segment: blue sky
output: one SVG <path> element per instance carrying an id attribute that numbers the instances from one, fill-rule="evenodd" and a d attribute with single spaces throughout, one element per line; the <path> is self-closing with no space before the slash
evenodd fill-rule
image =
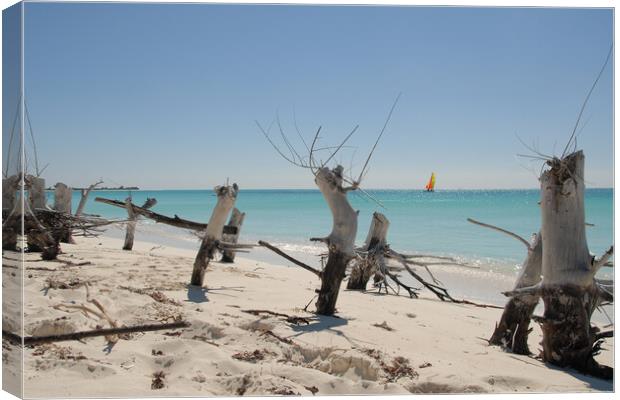
<path id="1" fill-rule="evenodd" d="M 25 10 L 25 75 L 26 97 L 38 146 L 39 164 L 51 163 L 43 175 L 50 185 L 60 180 L 78 188 L 103 177 L 107 184 L 137 185 L 143 188 L 209 188 L 229 177 L 243 188 L 314 188 L 311 173 L 290 165 L 276 154 L 255 126 L 254 119 L 268 126 L 278 111 L 285 131 L 295 140 L 293 114 L 307 139 L 322 124 L 321 146 L 337 144 L 357 123 L 361 126 L 350 141 L 358 150 L 348 149 L 338 158 L 348 169 L 353 158 L 353 174 L 358 173 L 399 91 L 403 95 L 371 162 L 364 186 L 371 188 L 422 188 L 431 172 L 436 171 L 438 188 L 535 188 L 541 164 L 515 156 L 527 151 L 515 135 L 547 154 L 562 152 L 585 96 L 604 61 L 612 42 L 613 16 L 610 9 L 499 9 L 477 8 L 253 6 L 218 5 L 76 4 L 27 3 Z M 610 62 L 592 96 L 582 120 L 587 123 L 577 142 L 586 154 L 586 181 L 589 187 L 611 187 L 613 178 L 612 66 Z"/>

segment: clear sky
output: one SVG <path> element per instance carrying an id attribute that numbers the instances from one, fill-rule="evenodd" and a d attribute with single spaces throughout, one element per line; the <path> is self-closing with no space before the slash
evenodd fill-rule
<path id="1" fill-rule="evenodd" d="M 43 175 L 50 185 L 60 180 L 77 188 L 103 178 L 108 185 L 136 185 L 142 188 L 209 188 L 229 177 L 243 188 L 313 188 L 311 173 L 291 165 L 277 155 L 257 129 L 254 119 L 268 126 L 279 111 L 284 130 L 295 140 L 294 113 L 302 131 L 309 140 L 318 126 L 323 125 L 321 146 L 337 144 L 357 123 L 361 126 L 350 141 L 358 150 L 348 149 L 338 158 L 348 169 L 353 157 L 353 173 L 359 170 L 398 92 L 403 93 L 384 136 L 375 153 L 364 186 L 370 188 L 423 188 L 432 170 L 437 173 L 437 188 L 535 188 L 541 164 L 517 157 L 516 153 L 529 153 L 515 135 L 547 154 L 561 153 L 573 127 L 582 102 L 605 59 L 612 41 L 613 17 L 610 9 L 470 8 L 258 6 L 163 4 L 25 4 L 25 75 L 26 99 L 37 142 L 40 164 L 50 164 Z M 610 62 L 592 96 L 582 121 L 586 124 L 577 141 L 586 154 L 586 183 L 591 187 L 613 186 L 613 135 L 612 66 Z"/>

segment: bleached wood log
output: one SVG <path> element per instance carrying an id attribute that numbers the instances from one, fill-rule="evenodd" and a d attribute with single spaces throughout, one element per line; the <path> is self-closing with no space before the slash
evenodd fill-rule
<path id="1" fill-rule="evenodd" d="M 347 197 L 347 192 L 353 188 L 343 188 L 343 167 L 339 165 L 332 170 L 326 167 L 318 168 L 315 177 L 315 182 L 327 203 L 332 214 L 333 221 L 332 230 L 329 236 L 323 240 L 328 244 L 328 257 L 326 265 L 322 272 L 321 280 L 322 284 L 318 294 L 316 305 L 317 313 L 323 315 L 333 315 L 341 283 L 344 277 L 348 263 L 355 257 L 354 244 L 358 223 L 358 214 L 351 206 Z"/>
<path id="2" fill-rule="evenodd" d="M 217 201 L 209 221 L 195 261 L 191 279 L 191 285 L 198 286 L 203 286 L 204 276 L 210 260 L 214 258 L 217 247 L 219 242 L 222 238 L 222 232 L 229 214 L 234 205 L 238 192 L 238 187 L 236 183 L 231 186 L 217 186 L 214 190 L 217 195 Z"/>
<path id="3" fill-rule="evenodd" d="M 75 215 L 79 217 L 82 213 L 84 209 L 89 195 L 92 190 L 97 186 L 104 182 L 101 180 L 93 184 L 89 185 L 89 187 L 85 189 L 81 189 L 81 197 Z"/>
<path id="4" fill-rule="evenodd" d="M 540 293 L 535 293 L 529 294 L 525 294 L 517 295 L 510 298 L 505 307 L 499 323 L 496 327 L 489 341 L 490 344 L 497 345 L 510 349 L 513 353 L 520 354 L 530 354 L 528 345 L 529 325 L 535 308 L 540 298 Z M 522 267 L 514 288 L 516 290 L 537 285 L 541 282 L 543 248 L 541 234 L 536 234 L 528 248 L 527 255 Z"/>
<path id="5" fill-rule="evenodd" d="M 548 162 L 550 168 L 540 177 L 541 187 L 542 237 L 543 244 L 542 269 L 543 277 L 541 287 L 545 308 L 542 325 L 543 337 L 543 360 L 562 367 L 571 367 L 583 372 L 607 379 L 613 379 L 613 368 L 599 365 L 593 358 L 597 338 L 590 322 L 591 315 L 598 304 L 600 295 L 594 281 L 596 271 L 594 258 L 590 256 L 586 240 L 585 227 L 584 192 L 584 155 L 582 151 L 577 151 L 561 159 L 555 158 Z"/>
<path id="6" fill-rule="evenodd" d="M 128 220 L 126 229 L 125 242 L 124 240 L 123 250 L 131 251 L 133 247 L 135 231 L 139 214 L 135 213 L 133 205 L 131 201 L 131 196 L 125 199 L 126 208 L 128 215 Z M 157 200 L 154 198 L 147 198 L 147 199 L 141 208 L 146 210 L 152 207 L 157 204 Z"/>
<path id="7" fill-rule="evenodd" d="M 368 259 L 373 257 L 375 253 L 381 252 L 387 241 L 387 233 L 389 226 L 389 221 L 382 213 L 374 212 L 367 237 L 361 250 L 369 253 L 369 257 L 360 258 L 351 269 L 347 284 L 347 289 L 354 290 L 366 290 L 367 283 L 372 275 L 375 273 L 377 261 Z"/>
<path id="8" fill-rule="evenodd" d="M 71 214 L 72 204 L 72 188 L 63 183 L 57 183 L 55 187 L 54 198 L 54 210 L 63 213 Z M 58 241 L 66 243 L 73 243 L 70 229 L 58 232 Z"/>
<path id="9" fill-rule="evenodd" d="M 243 223 L 245 217 L 245 213 L 241 213 L 237 208 L 233 208 L 229 221 L 227 225 L 229 226 L 233 226 L 237 228 L 236 234 L 229 235 L 224 233 L 222 237 L 224 242 L 235 244 L 237 244 L 240 233 L 241 227 Z M 223 250 L 221 262 L 228 263 L 233 263 L 235 256 L 235 251 L 231 249 L 229 250 Z"/>
<path id="10" fill-rule="evenodd" d="M 208 224 L 196 222 L 180 218 L 176 215 L 172 217 L 165 216 L 132 204 L 133 212 L 140 215 L 153 220 L 159 223 L 161 223 L 179 228 L 187 229 L 197 231 L 206 231 Z M 126 204 L 122 201 L 96 197 L 94 201 L 126 209 Z M 228 234 L 235 234 L 238 228 L 226 225 L 223 229 L 223 233 Z"/>

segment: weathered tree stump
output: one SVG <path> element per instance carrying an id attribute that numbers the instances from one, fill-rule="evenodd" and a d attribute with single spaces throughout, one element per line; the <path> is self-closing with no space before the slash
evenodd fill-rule
<path id="1" fill-rule="evenodd" d="M 72 204 L 72 188 L 67 186 L 63 183 L 57 183 L 55 187 L 54 198 L 54 210 L 67 214 L 71 214 Z M 74 243 L 71 233 L 71 229 L 58 230 L 55 235 L 59 242 L 68 243 Z"/>
<path id="2" fill-rule="evenodd" d="M 514 295 L 510 298 L 505 307 L 499 323 L 496 327 L 489 341 L 490 344 L 497 345 L 510 349 L 513 353 L 520 354 L 530 354 L 527 341 L 530 330 L 529 327 L 532 315 L 540 298 L 539 294 L 535 293 L 527 294 Z M 541 280 L 542 264 L 542 257 L 543 251 L 541 235 L 539 232 L 533 239 L 532 243 L 528 248 L 528 252 L 520 273 L 515 285 L 514 290 L 532 286 L 539 284 Z"/>
<path id="3" fill-rule="evenodd" d="M 382 213 L 374 212 L 368 234 L 363 246 L 360 250 L 369 253 L 374 253 L 374 250 L 380 250 L 387 242 L 387 233 L 389 226 L 389 221 Z M 370 277 L 375 273 L 377 262 L 369 262 L 368 258 L 363 258 L 354 265 L 351 269 L 347 284 L 347 289 L 354 290 L 365 290 Z"/>
<path id="4" fill-rule="evenodd" d="M 236 234 L 223 234 L 222 238 L 224 242 L 236 244 L 238 241 L 242 224 L 245 217 L 245 213 L 241 213 L 237 208 L 233 208 L 228 224 L 228 226 L 233 226 L 237 228 Z M 223 250 L 221 262 L 226 263 L 233 263 L 235 256 L 235 251 L 231 249 Z"/>
<path id="5" fill-rule="evenodd" d="M 46 208 L 45 181 L 44 179 L 30 175 L 28 175 L 25 180 L 27 187 L 30 210 L 34 212 L 37 209 Z M 28 251 L 33 252 L 41 252 L 45 249 L 39 245 L 43 242 L 38 238 L 33 238 L 33 235 L 38 235 L 35 230 L 28 231 L 27 238 Z"/>
<path id="6" fill-rule="evenodd" d="M 122 249 L 125 250 L 131 251 L 133 247 L 135 231 L 136 226 L 139 214 L 135 213 L 133 205 L 131 201 L 131 196 L 125 199 L 126 208 L 128 215 L 128 219 L 125 238 L 124 244 Z M 143 209 L 148 209 L 156 205 L 157 201 L 155 198 L 148 198 L 142 206 Z"/>
<path id="7" fill-rule="evenodd" d="M 542 247 L 542 282 L 540 290 L 545 306 L 542 325 L 543 337 L 543 360 L 562 367 L 571 367 L 585 373 L 607 379 L 613 379 L 613 368 L 599 365 L 593 357 L 599 345 L 596 328 L 592 327 L 590 321 L 592 313 L 600 302 L 600 293 L 594 281 L 594 277 L 599 268 L 605 263 L 613 250 L 611 249 L 599 260 L 594 259 L 589 252 L 586 240 L 584 201 L 584 156 L 581 150 L 560 159 L 554 158 L 546 163 L 551 167 L 541 175 Z"/>
<path id="8" fill-rule="evenodd" d="M 222 237 L 222 232 L 226 222 L 227 217 L 234 205 L 238 192 L 238 187 L 236 183 L 231 186 L 217 186 L 214 190 L 217 195 L 217 202 L 214 208 L 211 216 L 197 255 L 194 264 L 191 280 L 191 285 L 198 286 L 203 286 L 204 277 L 209 261 L 215 257 L 219 242 Z"/>
<path id="9" fill-rule="evenodd" d="M 29 175 L 26 179 L 28 192 L 29 203 L 32 210 L 39 208 L 46 208 L 45 181 L 45 179 Z"/>
<path id="10" fill-rule="evenodd" d="M 328 237 L 320 240 L 328 245 L 328 257 L 326 265 L 322 272 L 320 288 L 316 304 L 316 313 L 323 315 L 334 315 L 337 300 L 341 283 L 344 277 L 347 266 L 350 260 L 355 257 L 354 241 L 357 232 L 358 220 L 358 214 L 351 206 L 347 197 L 347 191 L 356 189 L 355 187 L 343 188 L 343 167 L 339 165 L 332 170 L 326 167 L 319 168 L 315 176 L 315 182 L 329 206 L 333 219 L 332 231 Z"/>
<path id="11" fill-rule="evenodd" d="M 2 242 L 3 250 L 17 251 L 17 242 L 19 231 L 14 228 L 16 221 L 22 216 L 17 214 L 15 208 L 17 205 L 17 194 L 19 190 L 20 178 L 18 175 L 14 175 L 7 178 L 4 178 L 2 182 L 2 205 L 3 209 L 7 210 L 6 215 L 6 219 L 3 219 Z"/>

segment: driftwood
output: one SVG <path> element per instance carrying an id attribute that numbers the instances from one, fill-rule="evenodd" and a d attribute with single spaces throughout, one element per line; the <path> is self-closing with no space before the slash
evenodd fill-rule
<path id="1" fill-rule="evenodd" d="M 328 249 L 327 261 L 319 276 L 321 281 L 321 287 L 318 291 L 316 306 L 316 313 L 324 315 L 333 315 L 336 310 L 336 304 L 341 284 L 350 261 L 356 257 L 354 242 L 358 225 L 358 213 L 352 207 L 347 197 L 347 192 L 356 190 L 377 201 L 359 187 L 366 172 L 370 160 L 389 122 L 400 97 L 400 93 L 391 108 L 385 123 L 374 144 L 363 166 L 357 179 L 349 178 L 344 175 L 344 169 L 340 164 L 331 169 L 327 165 L 345 145 L 350 138 L 357 130 L 359 126 L 355 126 L 339 145 L 335 147 L 324 147 L 324 149 L 334 149 L 325 161 L 317 162 L 317 155 L 319 151 L 317 144 L 321 128 L 318 129 L 310 146 L 304 139 L 302 133 L 297 131 L 308 153 L 306 157 L 302 157 L 289 140 L 283 130 L 278 116 L 277 121 L 282 141 L 288 150 L 282 151 L 257 121 L 256 123 L 266 139 L 281 157 L 295 166 L 312 171 L 315 182 L 327 204 L 332 215 L 332 231 L 327 237 L 319 238 L 311 238 L 312 241 L 318 241 L 326 244 Z"/>
<path id="2" fill-rule="evenodd" d="M 606 263 L 613 252 L 613 247 L 599 259 L 593 258 L 589 253 L 585 235 L 584 182 L 584 156 L 582 151 L 577 151 L 560 159 L 556 158 L 547 161 L 549 169 L 543 173 L 540 179 L 541 184 L 542 238 L 543 245 L 542 268 L 542 284 L 522 289 L 523 292 L 541 293 L 545 306 L 542 325 L 543 337 L 543 360 L 564 367 L 571 367 L 583 372 L 607 379 L 613 379 L 613 368 L 599 365 L 593 358 L 600 346 L 599 339 L 596 335 L 597 330 L 591 326 L 590 320 L 592 313 L 601 301 L 601 293 L 594 280 L 595 273 Z"/>
<path id="3" fill-rule="evenodd" d="M 84 236 L 93 237 L 99 235 L 103 226 L 118 222 L 95 217 L 76 217 L 70 214 L 63 213 L 48 209 L 38 209 L 32 210 L 28 207 L 23 215 L 24 226 L 24 233 L 28 238 L 29 242 L 33 243 L 38 250 L 44 260 L 50 260 L 55 259 L 60 250 L 59 241 L 68 231 L 73 236 Z M 22 226 L 21 212 L 15 212 L 11 214 L 7 209 L 2 209 L 3 223 L 3 233 L 14 234 L 21 234 Z"/>
<path id="4" fill-rule="evenodd" d="M 29 202 L 31 209 L 46 208 L 45 181 L 43 178 L 37 177 L 30 175 L 26 175 L 25 182 L 27 186 Z"/>
<path id="5" fill-rule="evenodd" d="M 333 315 L 336 308 L 336 303 L 341 283 L 345 276 L 345 272 L 349 261 L 355 257 L 354 242 L 357 231 L 357 213 L 351 206 L 347 198 L 347 192 L 353 188 L 343 188 L 343 169 L 340 165 L 332 170 L 326 167 L 321 168 L 317 171 L 315 181 L 327 203 L 331 211 L 333 220 L 332 231 L 328 237 L 319 240 L 327 244 L 328 250 L 328 259 L 321 275 L 321 285 L 316 304 L 317 313 L 324 315 Z"/>
<path id="6" fill-rule="evenodd" d="M 214 190 L 217 195 L 217 202 L 213 210 L 198 252 L 195 260 L 190 284 L 196 286 L 203 286 L 204 276 L 210 260 L 214 258 L 216 250 L 218 249 L 227 217 L 234 205 L 238 192 L 238 187 L 236 183 L 231 186 L 217 186 Z"/>
<path id="7" fill-rule="evenodd" d="M 537 293 L 513 295 L 508 301 L 500 319 L 488 343 L 509 349 L 516 354 L 530 354 L 528 343 L 529 327 L 532 316 L 541 296 Z M 527 254 L 513 290 L 517 290 L 538 284 L 541 280 L 543 246 L 540 232 L 534 235 L 531 244 L 520 236 L 510 231 L 474 220 L 470 218 L 469 222 L 501 232 L 518 240 L 527 246 Z"/>
<path id="8" fill-rule="evenodd" d="M 134 212 L 131 201 L 131 197 L 128 197 L 125 201 L 128 217 L 125 239 L 123 247 L 123 250 L 132 250 L 133 246 L 135 230 L 137 222 L 138 216 L 139 215 Z M 157 201 L 155 198 L 147 198 L 147 199 L 141 208 L 146 210 L 156 205 Z"/>
<path id="9" fill-rule="evenodd" d="M 21 219 L 21 214 L 16 210 L 17 202 L 17 195 L 20 185 L 21 176 L 14 175 L 7 178 L 3 178 L 2 183 L 2 197 L 3 217 L 2 221 L 3 225 L 2 234 L 2 245 L 4 250 L 9 250 L 16 251 L 17 249 L 18 234 L 21 234 L 21 226 L 16 229 L 14 229 Z"/>
<path id="10" fill-rule="evenodd" d="M 347 289 L 354 290 L 365 290 L 370 277 L 376 272 L 375 266 L 377 265 L 377 260 L 372 260 L 376 254 L 375 250 L 386 245 L 386 241 L 387 231 L 389 227 L 389 221 L 383 214 L 375 212 L 373 216 L 367 237 L 365 243 L 359 250 L 368 253 L 368 257 L 358 257 L 351 268 L 347 284 Z"/>
<path id="11" fill-rule="evenodd" d="M 76 216 L 80 216 L 82 214 L 86 204 L 89 195 L 92 190 L 97 186 L 103 183 L 103 179 L 93 184 L 89 185 L 89 187 L 85 189 L 81 189 L 81 197 L 77 209 L 75 213 Z"/>
<path id="12" fill-rule="evenodd" d="M 54 198 L 54 210 L 58 212 L 71 215 L 72 204 L 71 206 L 72 199 L 72 189 L 63 183 L 57 183 L 55 187 Z M 67 229 L 58 233 L 60 242 L 67 243 L 74 243 L 71 234 L 71 229 Z"/>
<path id="13" fill-rule="evenodd" d="M 237 228 L 236 234 L 224 234 L 222 237 L 223 241 L 228 243 L 237 244 L 240 233 L 241 227 L 243 223 L 245 217 L 245 213 L 241 213 L 237 208 L 233 208 L 229 221 L 227 226 L 232 226 Z M 233 263 L 235 256 L 235 250 L 224 250 L 222 256 L 221 262 L 228 263 Z"/>
<path id="14" fill-rule="evenodd" d="M 56 335 L 40 336 L 30 336 L 22 337 L 14 333 L 3 330 L 2 332 L 4 337 L 17 344 L 22 343 L 26 346 L 36 344 L 62 341 L 79 340 L 90 337 L 118 335 L 139 332 L 147 332 L 152 331 L 185 328 L 191 325 L 185 321 L 179 321 L 177 322 L 160 324 L 148 324 L 132 326 L 126 326 L 115 328 L 97 329 Z"/>
<path id="15" fill-rule="evenodd" d="M 7 209 L 12 211 L 16 204 L 17 200 L 17 193 L 19 189 L 21 177 L 18 175 L 14 175 L 7 178 L 3 178 L 2 183 L 2 205 L 3 209 Z"/>
<path id="16" fill-rule="evenodd" d="M 132 204 L 133 213 L 146 217 L 158 223 L 161 223 L 179 228 L 187 229 L 195 231 L 206 231 L 208 224 L 196 222 L 180 218 L 176 215 L 172 217 L 165 216 Z M 126 205 L 124 201 L 115 200 L 98 197 L 96 197 L 94 201 L 126 209 Z M 223 233 L 228 234 L 237 234 L 237 228 L 227 225 L 223 227 Z"/>
<path id="17" fill-rule="evenodd" d="M 264 241 L 260 241 L 257 243 L 261 246 L 265 247 L 286 259 L 303 268 L 310 272 L 314 273 L 316 276 L 320 278 L 322 273 L 318 270 L 292 257 L 276 247 Z"/>

